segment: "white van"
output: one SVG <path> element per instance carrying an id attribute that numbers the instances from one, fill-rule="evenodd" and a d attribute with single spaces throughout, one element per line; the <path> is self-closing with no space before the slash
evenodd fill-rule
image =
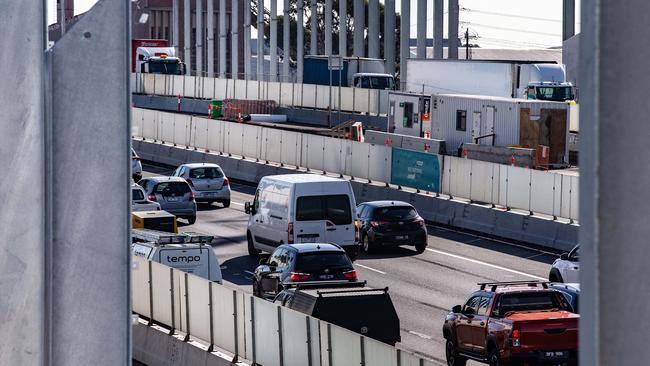
<path id="1" fill-rule="evenodd" d="M 220 265 L 212 247 L 208 245 L 214 237 L 193 233 L 185 233 L 177 234 L 145 229 L 133 229 L 132 234 L 133 239 L 132 248 L 133 255 L 143 257 L 149 260 L 190 273 L 215 282 L 222 283 L 222 275 Z"/>
<path id="2" fill-rule="evenodd" d="M 291 174 L 285 175 L 266 176 L 260 180 L 253 202 L 245 203 L 245 212 L 250 214 L 247 233 L 249 255 L 257 255 L 261 251 L 271 253 L 281 244 L 306 243 L 333 243 L 342 247 L 351 259 L 355 259 L 358 253 L 357 228 L 355 224 L 355 199 L 351 185 L 348 181 L 314 174 Z"/>

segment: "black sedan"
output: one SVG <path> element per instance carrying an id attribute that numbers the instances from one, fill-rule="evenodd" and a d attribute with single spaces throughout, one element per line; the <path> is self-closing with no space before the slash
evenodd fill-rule
<path id="1" fill-rule="evenodd" d="M 268 258 L 262 258 L 254 273 L 253 284 L 253 295 L 271 300 L 281 291 L 287 287 L 294 286 L 301 283 L 306 284 L 321 281 L 330 285 L 343 284 L 357 281 L 357 275 L 350 259 L 346 254 L 345 250 L 336 244 L 318 243 L 307 244 L 280 245 Z"/>
<path id="2" fill-rule="evenodd" d="M 362 245 L 362 250 L 367 253 L 371 252 L 379 247 L 388 246 L 413 245 L 418 253 L 422 253 L 426 249 L 427 243 L 427 231 L 424 219 L 420 217 L 415 208 L 411 205 L 405 202 L 397 201 L 373 201 L 360 204 L 357 208 L 357 212 L 360 228 L 360 238 Z"/>

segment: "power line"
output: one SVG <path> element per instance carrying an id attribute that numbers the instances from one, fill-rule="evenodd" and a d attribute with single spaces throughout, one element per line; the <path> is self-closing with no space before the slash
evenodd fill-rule
<path id="1" fill-rule="evenodd" d="M 542 32 L 535 31 L 525 30 L 514 28 L 496 26 L 478 23 L 464 21 L 459 22 L 462 24 L 470 25 L 476 27 L 481 27 L 494 29 L 507 31 L 523 33 L 532 34 L 542 35 L 546 36 L 559 37 L 561 36 L 561 34 Z"/>
<path id="2" fill-rule="evenodd" d="M 489 15 L 493 15 L 497 16 L 517 18 L 524 19 L 542 21 L 562 23 L 562 20 L 555 19 L 549 18 L 536 17 L 520 15 L 503 13 L 493 12 L 489 11 L 472 9 L 463 7 L 459 10 L 461 11 L 479 13 Z"/>
<path id="3" fill-rule="evenodd" d="M 537 43 L 529 42 L 517 41 L 501 39 L 496 38 L 484 37 L 480 37 L 476 42 L 480 43 L 484 43 L 500 45 L 506 45 L 522 47 L 523 48 L 532 46 L 538 48 L 549 48 L 555 45 Z"/>

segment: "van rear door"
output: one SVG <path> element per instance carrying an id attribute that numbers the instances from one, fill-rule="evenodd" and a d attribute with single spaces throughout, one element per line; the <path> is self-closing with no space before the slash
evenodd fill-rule
<path id="1" fill-rule="evenodd" d="M 294 229 L 295 243 L 318 242 L 323 242 L 334 243 L 343 246 L 350 245 L 354 245 L 354 224 L 352 212 L 352 205 L 349 194 L 335 194 L 333 195 L 324 195 L 302 196 L 298 197 L 296 201 L 296 208 Z"/>

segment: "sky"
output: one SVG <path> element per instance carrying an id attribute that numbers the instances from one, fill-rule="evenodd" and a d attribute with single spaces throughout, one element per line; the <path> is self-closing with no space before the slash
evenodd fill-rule
<path id="1" fill-rule="evenodd" d="M 465 30 L 469 29 L 470 35 L 477 37 L 470 42 L 488 48 L 544 48 L 561 45 L 562 21 L 562 0 L 459 0 L 460 6 L 460 22 L 459 33 L 464 34 Z M 75 14 L 81 13 L 89 10 L 97 0 L 75 0 Z M 411 0 L 411 37 L 415 39 L 417 0 Z M 48 0 L 48 23 L 56 23 L 56 0 Z M 433 0 L 428 0 L 428 37 L 432 37 L 432 6 Z M 282 13 L 283 0 L 278 0 L 278 12 Z M 401 0 L 396 0 L 396 10 L 400 12 Z M 579 14 L 581 0 L 577 0 L 576 14 Z M 445 11 L 445 37 L 447 37 L 446 10 Z M 577 21 L 576 32 L 579 32 L 579 15 Z M 448 2 L 445 0 L 445 10 Z M 256 37 L 254 30 L 252 37 Z"/>

